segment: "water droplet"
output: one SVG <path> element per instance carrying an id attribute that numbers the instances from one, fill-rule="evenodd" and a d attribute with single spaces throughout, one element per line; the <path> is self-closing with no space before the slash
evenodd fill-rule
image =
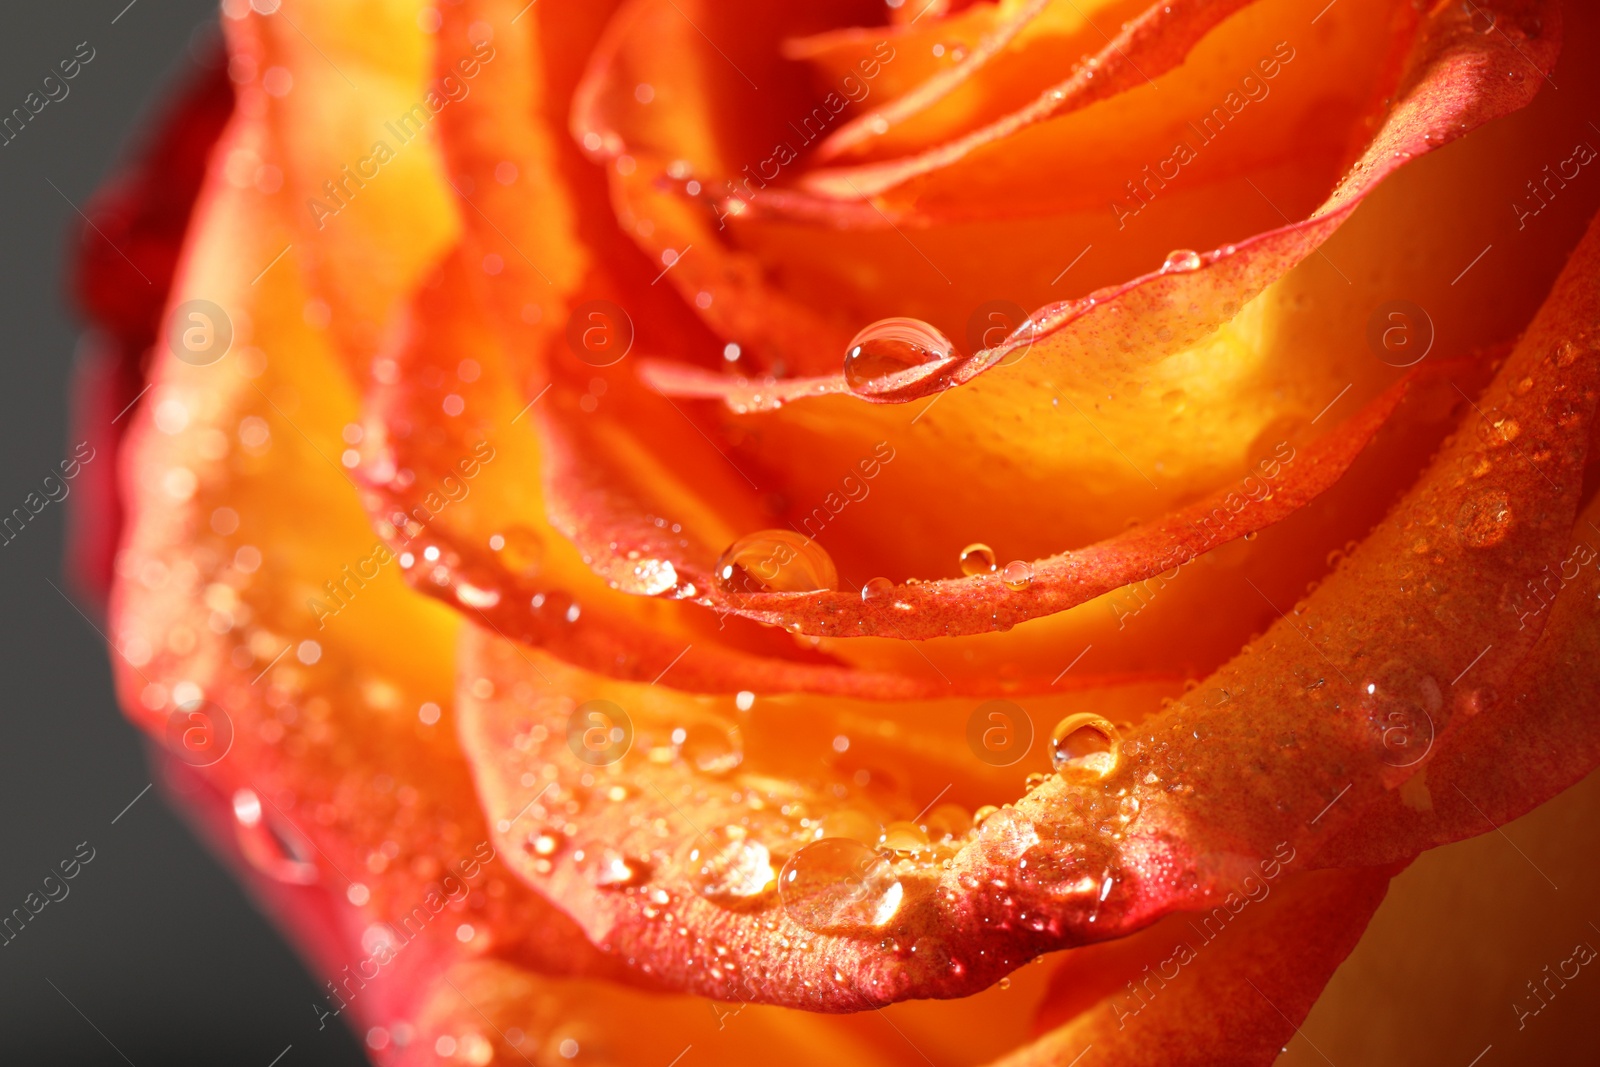
<path id="1" fill-rule="evenodd" d="M 244 788 L 236 791 L 233 797 L 236 836 L 242 852 L 250 863 L 263 873 L 280 882 L 297 885 L 311 885 L 319 881 L 320 874 L 311 857 L 311 844 L 283 822 L 270 805 L 265 805 L 254 789 Z"/>
<path id="2" fill-rule="evenodd" d="M 744 827 L 729 825 L 700 836 L 689 854 L 690 880 L 697 893 L 709 900 L 726 906 L 752 902 L 768 894 L 777 884 L 777 872 L 772 865 L 770 852 L 765 844 L 750 839 Z"/>
<path id="3" fill-rule="evenodd" d="M 1513 515 L 1508 496 L 1503 490 L 1491 489 L 1474 495 L 1462 504 L 1456 516 L 1456 528 L 1463 543 L 1473 548 L 1488 548 L 1503 542 L 1512 530 Z"/>
<path id="4" fill-rule="evenodd" d="M 861 589 L 861 597 L 864 602 L 876 599 L 892 594 L 895 584 L 885 577 L 874 577 L 864 584 Z"/>
<path id="5" fill-rule="evenodd" d="M 1167 256 L 1162 267 L 1163 272 L 1187 272 L 1199 269 L 1202 264 L 1202 259 L 1198 252 L 1188 249 L 1180 249 L 1170 252 Z"/>
<path id="6" fill-rule="evenodd" d="M 1081 770 L 1100 776 L 1108 775 L 1115 767 L 1118 759 L 1119 739 L 1117 730 L 1109 721 L 1091 713 L 1079 713 L 1064 718 L 1053 731 L 1051 743 L 1052 765 L 1057 772 Z"/>
<path id="7" fill-rule="evenodd" d="M 917 852 L 927 849 L 929 842 L 928 836 L 917 824 L 907 821 L 896 821 L 888 824 L 884 830 L 881 843 L 883 847 L 899 853 Z"/>
<path id="8" fill-rule="evenodd" d="M 742 747 L 735 732 L 713 723 L 695 723 L 674 731 L 672 736 L 679 756 L 704 773 L 715 775 L 728 774 L 740 765 L 743 758 Z"/>
<path id="9" fill-rule="evenodd" d="M 980 838 L 987 846 L 1009 856 L 1018 856 L 1040 840 L 1036 827 L 1032 820 L 1014 808 L 1007 806 L 998 809 L 985 818 L 979 831 Z"/>
<path id="10" fill-rule="evenodd" d="M 786 862 L 779 877 L 779 889 L 783 905 L 792 919 L 809 930 L 820 931 L 839 927 L 880 926 L 892 919 L 903 899 L 903 889 L 886 858 L 867 846 L 846 839 L 826 838 L 801 848 Z"/>
<path id="11" fill-rule="evenodd" d="M 958 839 L 964 837 L 971 828 L 973 822 L 972 817 L 962 806 L 954 804 L 941 804 L 932 809 L 925 818 L 924 825 L 931 840 Z"/>
<path id="12" fill-rule="evenodd" d="M 503 563 L 512 573 L 525 577 L 531 577 L 539 572 L 544 558 L 544 543 L 537 533 L 525 526 L 517 525 L 505 530 L 501 537 L 502 544 L 499 548 L 498 553 Z"/>
<path id="13" fill-rule="evenodd" d="M 1010 976 L 1005 976 L 1000 979 L 997 984 L 1002 991 L 1010 989 L 1012 982 Z"/>
<path id="14" fill-rule="evenodd" d="M 1371 676 L 1358 684 L 1362 704 L 1373 731 L 1374 741 L 1373 749 L 1381 762 L 1392 767 L 1410 767 L 1422 761 L 1431 750 L 1435 732 L 1434 714 L 1443 707 L 1443 692 L 1437 680 L 1418 667 L 1404 660 L 1395 659 L 1387 662 Z"/>
<path id="15" fill-rule="evenodd" d="M 1485 432 L 1491 447 L 1495 447 L 1515 440 L 1521 433 L 1520 423 L 1515 419 L 1496 412 L 1490 412 Z"/>
<path id="16" fill-rule="evenodd" d="M 645 878 L 645 866 L 642 862 L 628 858 L 610 849 L 606 849 L 599 858 L 594 869 L 594 880 L 596 885 L 605 888 L 619 889 L 639 884 Z"/>
<path id="17" fill-rule="evenodd" d="M 501 595 L 497 590 L 481 588 L 462 580 L 458 580 L 454 590 L 457 598 L 462 604 L 468 607 L 482 610 L 486 610 L 494 607 L 501 601 Z"/>
<path id="18" fill-rule="evenodd" d="M 844 363 L 844 373 L 848 386 L 857 393 L 877 393 L 910 384 L 952 360 L 957 354 L 952 342 L 933 326 L 921 320 L 910 318 L 889 318 L 872 323 L 857 334 L 848 345 Z"/>
<path id="19" fill-rule="evenodd" d="M 622 583 L 622 588 L 628 592 L 650 596 L 658 595 L 672 589 L 677 583 L 678 577 L 672 562 L 656 559 L 644 559 L 634 563 L 631 572 L 631 578 Z"/>
<path id="20" fill-rule="evenodd" d="M 961 552 L 959 558 L 960 567 L 964 575 L 971 576 L 992 573 L 996 570 L 996 557 L 992 548 L 982 543 L 973 543 L 965 547 Z"/>
<path id="21" fill-rule="evenodd" d="M 724 551 L 715 566 L 715 576 L 723 590 L 730 593 L 797 592 L 831 591 L 837 589 L 838 579 L 835 565 L 825 550 L 815 542 L 792 531 L 774 529 L 759 531 L 741 538 Z"/>
<path id="22" fill-rule="evenodd" d="M 1013 591 L 1024 591 L 1031 585 L 1034 575 L 1033 568 L 1028 562 L 1020 560 L 1014 560 L 1003 569 L 1001 577 L 1007 588 Z"/>

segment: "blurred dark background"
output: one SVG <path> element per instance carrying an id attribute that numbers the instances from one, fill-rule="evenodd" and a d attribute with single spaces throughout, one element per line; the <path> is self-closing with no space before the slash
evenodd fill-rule
<path id="1" fill-rule="evenodd" d="M 0 653 L 4 658 L 4 694 L 0 722 L 0 917 L 12 913 L 85 841 L 95 858 L 0 951 L 0 1062 L 11 1064 L 239 1064 L 280 1067 L 365 1063 L 352 1036 L 333 1025 L 318 1033 L 311 1007 L 319 991 L 292 953 L 152 788 L 142 743 L 114 705 L 99 612 L 61 573 L 64 520 L 75 501 L 49 505 L 0 551 Z M 72 451 L 68 395 L 80 322 L 65 288 L 69 255 L 84 224 L 73 205 L 83 206 L 162 99 L 217 47 L 215 0 L 95 0 L 8 6 L 0 47 L 0 114 L 10 114 L 81 41 L 95 49 L 65 98 L 48 104 L 0 153 L 0 296 L 4 351 L 0 400 L 0 513 L 10 513 Z"/>

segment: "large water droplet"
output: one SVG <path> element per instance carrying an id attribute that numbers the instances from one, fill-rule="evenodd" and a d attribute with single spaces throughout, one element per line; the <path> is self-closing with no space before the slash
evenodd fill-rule
<path id="1" fill-rule="evenodd" d="M 465 606 L 476 609 L 485 610 L 495 607 L 501 601 L 501 595 L 497 590 L 478 587 L 464 580 L 457 580 L 455 587 L 456 598 Z"/>
<path id="2" fill-rule="evenodd" d="M 1435 735 L 1434 715 L 1443 707 L 1443 691 L 1437 680 L 1424 670 L 1405 660 L 1393 658 L 1358 684 L 1362 705 L 1374 734 L 1374 750 L 1381 762 L 1392 767 L 1410 767 L 1422 761 L 1431 751 Z"/>
<path id="3" fill-rule="evenodd" d="M 1162 267 L 1163 272 L 1187 272 L 1199 269 L 1202 264 L 1202 259 L 1198 252 L 1188 249 L 1180 249 L 1170 252 L 1167 256 Z"/>
<path id="4" fill-rule="evenodd" d="M 727 774 L 739 766 L 743 757 L 742 747 L 735 733 L 719 725 L 708 723 L 696 723 L 674 730 L 672 736 L 678 755 L 704 773 L 715 775 Z"/>
<path id="5" fill-rule="evenodd" d="M 725 592 L 737 594 L 771 592 L 811 592 L 836 590 L 838 582 L 837 570 L 827 552 L 815 542 L 792 531 L 774 529 L 759 531 L 741 538 L 722 553 L 715 566 L 716 579 Z"/>
<path id="6" fill-rule="evenodd" d="M 1003 855 L 1018 856 L 1040 840 L 1036 826 L 1032 820 L 1012 807 L 1007 806 L 996 810 L 984 819 L 979 831 L 980 837 L 987 847 L 998 850 Z"/>
<path id="7" fill-rule="evenodd" d="M 779 889 L 783 905 L 792 919 L 809 930 L 819 931 L 844 927 L 880 926 L 893 918 L 903 898 L 903 888 L 893 873 L 891 863 L 873 849 L 849 839 L 827 838 L 804 846 L 786 862 L 779 877 Z"/>
<path id="8" fill-rule="evenodd" d="M 914 318 L 889 318 L 872 323 L 857 334 L 848 345 L 844 363 L 844 373 L 848 386 L 857 393 L 879 393 L 912 383 L 954 358 L 957 353 L 951 341 L 932 325 Z"/>
<path id="9" fill-rule="evenodd" d="M 913 943 L 911 951 L 911 960 L 933 975 L 939 975 L 952 968 L 953 961 L 949 944 L 935 936 L 923 935 Z"/>
<path id="10" fill-rule="evenodd" d="M 876 577 L 871 579 L 862 586 L 861 595 L 863 601 L 870 601 L 890 595 L 894 588 L 894 583 L 885 577 Z"/>
<path id="11" fill-rule="evenodd" d="M 499 535 L 498 553 L 505 566 L 514 574 L 525 577 L 531 577 L 539 572 L 544 558 L 544 543 L 537 533 L 525 526 L 518 525 L 507 528 L 503 534 Z"/>
<path id="12" fill-rule="evenodd" d="M 629 578 L 620 584 L 625 591 L 643 595 L 654 596 L 669 591 L 677 584 L 678 578 L 675 568 L 671 562 L 652 558 L 637 561 L 633 564 Z"/>
<path id="13" fill-rule="evenodd" d="M 752 902 L 768 894 L 776 886 L 777 876 L 767 846 L 750 838 L 744 827 L 729 825 L 699 836 L 689 854 L 690 880 L 697 893 L 709 900 L 723 905 L 736 905 Z"/>
<path id="14" fill-rule="evenodd" d="M 961 552 L 959 558 L 960 567 L 964 575 L 971 576 L 993 573 L 996 568 L 996 557 L 992 548 L 982 543 L 974 543 L 965 547 Z"/>
<path id="15" fill-rule="evenodd" d="M 611 849 L 605 849 L 594 866 L 594 883 L 602 888 L 619 889 L 640 884 L 646 878 L 647 868 L 643 862 L 623 855 Z"/>
<path id="16" fill-rule="evenodd" d="M 1050 750 L 1053 768 L 1058 772 L 1071 771 L 1083 771 L 1100 776 L 1108 775 L 1115 767 L 1120 753 L 1118 731 L 1109 721 L 1091 713 L 1079 713 L 1064 718 L 1053 731 Z"/>
<path id="17" fill-rule="evenodd" d="M 320 878 L 318 869 L 312 860 L 312 845 L 278 816 L 253 789 L 243 788 L 236 791 L 232 798 L 236 835 L 242 852 L 250 863 L 263 873 L 280 882 L 297 885 L 314 885 Z"/>
<path id="18" fill-rule="evenodd" d="M 1024 591 L 1031 585 L 1034 575 L 1033 568 L 1027 561 L 1016 560 L 1006 565 L 1001 574 L 1002 581 L 1011 591 Z"/>
<path id="19" fill-rule="evenodd" d="M 907 821 L 890 822 L 885 828 L 882 837 L 882 846 L 895 852 L 904 853 L 922 851 L 928 848 L 929 836 L 917 824 Z"/>
<path id="20" fill-rule="evenodd" d="M 933 808 L 925 817 L 924 824 L 931 839 L 935 841 L 963 838 L 970 831 L 973 822 L 971 814 L 958 804 L 940 804 Z"/>
<path id="21" fill-rule="evenodd" d="M 1463 543 L 1473 548 L 1486 548 L 1502 543 L 1508 536 L 1513 526 L 1513 515 L 1508 496 L 1503 490 L 1491 489 L 1473 495 L 1460 506 L 1456 518 L 1456 528 Z"/>

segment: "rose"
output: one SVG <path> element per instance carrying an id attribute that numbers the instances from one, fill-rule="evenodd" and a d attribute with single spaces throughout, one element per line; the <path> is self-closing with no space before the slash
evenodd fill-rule
<path id="1" fill-rule="evenodd" d="M 614 12 L 468 1 L 357 14 L 339 5 L 223 5 L 237 101 L 183 232 L 169 306 L 209 299 L 231 318 L 232 354 L 202 365 L 159 350 L 126 448 L 130 521 L 112 602 L 112 640 L 128 715 L 154 733 L 198 697 L 223 710 L 234 743 L 208 766 L 180 764 L 222 846 L 281 913 L 317 966 L 370 958 L 410 908 L 454 916 L 418 925 L 376 978 L 329 981 L 380 1060 L 603 1050 L 646 1061 L 707 1025 L 705 1013 L 639 997 L 628 985 L 837 1014 L 911 997 L 967 997 L 920 1032 L 973 1058 L 1020 1046 L 1032 1005 L 974 993 L 1058 947 L 1044 1023 L 1020 1057 L 1268 1061 L 1356 939 L 1396 867 L 1422 849 L 1498 825 L 1587 772 L 1593 578 L 1570 545 L 1592 514 L 1582 490 L 1594 376 L 1593 239 L 1550 286 L 1591 204 L 1577 179 L 1469 141 L 1419 178 L 1404 162 L 1526 103 L 1551 70 L 1562 31 L 1554 6 L 900 10 L 892 26 L 857 32 L 825 8 L 804 14 L 636 3 Z M 1394 264 L 1421 203 L 1455 208 L 1493 177 L 1547 180 L 1498 262 L 1424 225 L 1429 271 Z M 1422 296 L 1439 354 L 1403 380 L 1362 344 L 1368 311 Z M 717 1057 L 772 1051 L 788 1028 L 861 1059 L 851 1024 L 757 1012 L 738 1024 L 717 1012 Z M 973 711 L 1003 693 L 1037 725 L 1038 749 L 1003 765 L 966 747 Z M 1510 128 L 1554 164 L 1576 157 L 1558 101 Z M 401 567 L 359 573 L 336 618 L 311 608 L 373 536 Z M 997 300 L 1035 310 L 999 346 L 960 352 L 946 336 L 986 338 Z M 835 487 L 888 442 L 896 459 L 856 508 Z M 476 891 L 453 893 L 441 878 L 481 839 L 496 855 Z M 815 541 L 784 528 L 791 509 L 819 500 L 829 520 Z M 130 353 L 156 335 L 136 314 L 115 322 Z M 403 152 L 376 153 L 388 123 L 412 115 Z M 103 307 L 122 267 L 90 272 Z M 605 301 L 604 358 L 584 348 Z M 450 69 L 474 91 L 429 96 Z"/>

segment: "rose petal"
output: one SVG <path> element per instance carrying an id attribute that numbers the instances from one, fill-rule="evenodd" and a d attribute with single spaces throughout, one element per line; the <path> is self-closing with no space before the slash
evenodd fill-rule
<path id="1" fill-rule="evenodd" d="M 762 1000 L 844 1012 L 907 996 L 953 996 L 982 986 L 1041 950 L 1130 933 L 1178 907 L 1210 907 L 1259 861 L 1285 845 L 1314 864 L 1321 846 L 1418 771 L 1410 750 L 1388 744 L 1393 729 L 1444 736 L 1471 711 L 1463 699 L 1445 702 L 1438 677 L 1480 652 L 1480 684 L 1503 685 L 1532 645 L 1537 626 L 1518 631 L 1501 591 L 1536 574 L 1571 529 L 1600 381 L 1600 358 L 1581 330 L 1600 318 L 1600 225 L 1583 241 L 1546 304 L 1477 407 L 1496 413 L 1479 426 L 1471 416 L 1399 507 L 1322 587 L 1199 690 L 1134 728 L 1079 727 L 1112 737 L 1109 762 L 1061 766 L 1058 774 L 925 861 L 888 864 L 862 846 L 827 846 L 841 855 L 818 858 L 818 897 L 776 903 L 774 855 L 795 854 L 814 818 L 846 806 L 789 773 L 722 780 L 738 762 L 728 725 L 688 698 L 574 676 L 545 661 L 546 696 L 531 683 L 532 654 L 472 630 L 464 636 L 463 735 L 491 807 L 526 802 L 542 826 L 523 854 L 549 839 L 545 866 L 518 870 L 562 902 L 603 948 L 626 951 L 646 972 L 701 991 L 725 990 L 732 973 L 756 974 Z M 644 749 L 603 775 L 585 772 L 583 755 L 622 741 L 607 731 L 623 717 L 579 702 L 606 699 L 632 718 Z M 509 785 L 525 759 L 556 775 L 547 799 L 527 798 Z M 716 905 L 682 887 L 709 870 L 694 842 L 732 861 L 712 863 L 713 893 L 733 893 L 741 906 Z M 843 787 L 850 808 L 871 817 L 894 817 L 894 809 Z M 710 763 L 685 748 L 691 728 L 709 734 Z M 730 872 L 759 871 L 751 893 L 729 889 Z M 771 954 L 775 933 L 810 946 L 801 953 Z M 734 969 L 694 952 L 712 943 L 726 947 Z M 675 751 L 660 737 L 675 720 L 685 732 Z M 1403 650 L 1368 644 L 1391 632 L 1405 635 Z M 870 866 L 856 886 L 846 852 Z M 600 745 L 587 745 L 585 731 L 598 722 Z"/>
<path id="2" fill-rule="evenodd" d="M 240 120 L 249 122 L 252 133 L 223 163 L 236 180 L 278 193 L 285 207 L 283 240 L 255 266 L 263 272 L 281 251 L 301 259 L 314 279 L 306 314 L 329 324 L 352 375 L 361 376 L 382 344 L 401 300 L 460 231 L 459 213 L 437 148 L 424 133 L 434 119 L 427 101 L 443 99 L 433 83 L 433 49 L 418 20 L 423 4 L 408 1 L 359 10 L 348 5 L 286 0 L 269 16 L 246 7 L 240 17 L 224 19 L 232 61 L 253 76 L 237 84 Z M 275 168 L 281 188 L 258 177 L 264 167 Z M 268 74 L 283 73 L 268 93 Z"/>
<path id="3" fill-rule="evenodd" d="M 357 410 L 328 333 L 309 327 L 299 313 L 307 294 L 292 262 L 254 281 L 290 226 L 275 200 L 210 173 L 172 296 L 177 302 L 204 294 L 235 314 L 242 344 L 273 354 L 194 365 L 161 351 L 152 373 L 151 404 L 135 413 L 125 452 L 131 514 L 109 623 L 120 701 L 131 720 L 197 768 L 211 790 L 234 803 L 241 849 L 270 876 L 305 887 L 284 897 L 320 915 L 317 935 L 337 939 L 309 950 L 314 959 L 367 960 L 373 923 L 395 922 L 424 906 L 425 944 L 444 942 L 443 957 L 483 951 L 493 943 L 515 960 L 571 973 L 615 973 L 539 896 L 523 891 L 486 862 L 474 895 L 446 928 L 438 879 L 476 859 L 490 838 L 450 728 L 453 616 L 407 591 L 367 524 L 353 485 L 331 459 Z M 251 142 L 254 125 L 246 116 L 232 123 L 218 145 L 223 155 Z M 398 980 L 392 995 L 374 999 L 373 1007 L 404 1002 L 410 984 Z M 453 931 L 464 919 L 482 932 L 470 948 Z M 197 729 L 221 751 L 187 749 Z M 157 422 L 156 408 L 182 409 L 184 419 Z M 303 537 L 312 516 L 318 536 Z"/>
<path id="4" fill-rule="evenodd" d="M 870 197 L 920 174 L 946 166 L 985 144 L 1012 136 L 1022 129 L 1141 86 L 1182 63 L 1192 47 L 1212 29 L 1253 0 L 1227 0 L 1223 3 L 1177 2 L 1097 12 L 1106 24 L 1121 24 L 1116 36 L 1108 39 L 1092 17 L 1081 15 L 1065 34 L 1058 13 L 1051 33 L 1025 33 L 1050 4 L 1029 4 L 977 44 L 962 63 L 928 79 L 911 92 L 843 126 L 818 147 L 817 160 L 826 162 L 876 136 L 882 139 L 870 146 L 877 153 L 896 150 L 911 153 L 911 158 L 808 174 L 804 188 L 825 193 L 837 188 L 846 197 Z M 944 105 L 944 115 L 923 115 L 979 71 L 1020 33 L 1024 35 L 978 85 Z M 1073 73 L 1065 80 L 1046 82 L 1069 64 Z M 1024 81 L 1013 68 L 1020 66 L 1034 76 Z M 1028 80 L 1031 98 L 1017 99 Z M 973 118 L 989 119 L 975 130 Z M 909 129 L 896 129 L 910 118 Z"/>
<path id="5" fill-rule="evenodd" d="M 70 573 L 103 603 L 109 593 L 115 551 L 122 522 L 122 506 L 115 487 L 116 454 L 127 422 L 122 416 L 143 390 L 145 353 L 157 342 L 171 279 L 210 152 L 233 107 L 233 93 L 220 48 L 166 106 L 154 137 L 85 207 L 99 233 L 87 230 L 75 266 L 75 286 L 81 306 L 99 332 L 85 339 L 86 350 L 74 384 L 77 439 L 89 442 L 99 463 L 84 466 L 77 488 L 69 539 Z"/>
<path id="6" fill-rule="evenodd" d="M 841 817 L 876 842 L 877 826 L 935 816 L 954 827 L 946 857 L 967 840 L 968 811 L 1019 791 L 1026 771 L 1046 765 L 1044 731 L 1050 720 L 1090 710 L 1122 718 L 1139 719 L 1171 685 L 1139 682 L 1026 698 L 1027 710 L 1009 704 L 1001 730 L 1032 722 L 1032 751 L 977 761 L 970 740 L 972 702 L 946 699 L 899 706 L 840 698 L 819 706 L 802 697 L 742 698 L 696 696 L 665 686 L 623 682 L 584 672 L 478 626 L 462 632 L 459 689 L 462 745 L 473 763 L 483 806 L 497 822 L 496 845 L 522 878 L 565 909 L 604 952 L 629 960 L 651 979 L 702 995 L 832 1011 L 854 1011 L 910 996 L 962 996 L 978 991 L 1038 952 L 1016 953 L 1000 933 L 997 952 L 964 918 L 945 924 L 927 910 L 938 868 L 930 853 L 901 874 L 906 909 L 875 928 L 809 930 L 782 902 L 776 876 L 788 857 Z M 1029 930 L 1024 936 L 1042 951 L 1050 936 Z M 931 810 L 949 802 L 962 806 L 959 813 Z"/>
<path id="7" fill-rule="evenodd" d="M 1596 603 L 1600 598 L 1600 553 L 1600 499 L 1591 499 L 1573 527 L 1570 542 L 1521 589 L 1510 591 L 1511 608 L 1521 627 L 1545 626 L 1541 638 L 1503 687 L 1478 683 L 1472 665 L 1449 683 L 1470 718 L 1433 738 L 1416 737 L 1417 746 L 1430 742 L 1424 767 L 1401 789 L 1389 794 L 1369 810 L 1359 827 L 1350 827 L 1329 842 L 1320 861 L 1329 865 L 1384 862 L 1478 834 L 1516 819 L 1585 777 L 1600 761 L 1600 725 L 1595 721 L 1592 665 L 1600 660 L 1600 626 L 1595 625 Z"/>
<path id="8" fill-rule="evenodd" d="M 1220 910 L 1223 917 L 1178 914 L 1130 938 L 1071 951 L 1052 982 L 1054 995 L 1043 1007 L 1040 1021 L 1055 1027 L 1047 1036 L 999 1061 L 994 1067 L 1023 1067 L 1064 1063 L 1091 1046 L 1098 1061 L 1111 1065 L 1272 1064 L 1293 1037 L 1333 971 L 1352 950 L 1387 890 L 1390 871 L 1370 868 L 1289 876 L 1276 885 L 1258 878 L 1251 884 L 1251 896 Z"/>
<path id="9" fill-rule="evenodd" d="M 1154 521 L 1082 549 L 1022 564 L 1012 589 L 1001 572 L 897 586 L 871 598 L 856 589 L 804 593 L 744 592 L 723 589 L 712 572 L 712 558 L 703 546 L 699 557 L 664 544 L 648 555 L 670 558 L 680 581 L 692 582 L 700 591 L 697 601 L 718 611 L 734 613 L 795 632 L 823 636 L 881 636 L 912 640 L 1006 630 L 1023 621 L 1064 610 L 1187 562 L 1212 549 L 1283 519 L 1334 484 L 1403 397 L 1404 386 L 1395 386 L 1344 425 L 1320 438 L 1298 464 L 1279 464 L 1270 454 L 1259 459 L 1289 473 L 1282 480 L 1251 483 L 1267 494 L 1252 507 L 1232 484 Z M 572 503 L 569 531 L 597 571 L 627 565 L 624 556 L 636 559 L 654 531 L 636 519 L 645 509 L 616 511 L 597 502 L 613 496 L 619 479 L 627 480 L 631 456 L 614 463 L 597 462 L 593 446 L 570 456 L 553 456 L 555 500 Z"/>
<path id="10" fill-rule="evenodd" d="M 1415 43 L 1396 100 L 1343 183 L 1305 218 L 1249 237 L 1238 234 L 1230 212 L 1201 212 L 1200 219 L 1219 219 L 1230 229 L 1207 236 L 1235 242 L 1202 254 L 1196 269 L 1160 269 L 1096 291 L 1081 299 L 1047 304 L 1030 312 L 1031 330 L 1006 343 L 972 352 L 936 384 L 946 387 L 969 381 L 1020 351 L 1071 378 L 1120 380 L 1131 368 L 1143 367 L 1190 346 L 1233 316 L 1239 307 L 1325 241 L 1377 184 L 1402 164 L 1460 136 L 1464 131 L 1526 105 L 1553 63 L 1560 38 L 1558 13 L 1543 10 L 1540 35 L 1528 39 L 1507 15 L 1504 27 L 1487 34 L 1474 32 L 1467 17 L 1449 7 L 1426 22 Z M 845 389 L 842 373 L 762 386 L 759 406 L 750 399 L 751 386 L 732 379 L 724 383 L 721 396 L 750 411 Z M 1255 190 L 1246 191 L 1254 208 L 1268 211 L 1264 218 L 1288 220 Z M 852 257 L 835 241 L 829 247 L 826 266 L 831 269 Z M 895 294 L 902 313 L 918 313 L 917 304 L 904 291 Z M 930 394 L 907 391 L 880 398 L 886 402 L 908 402 Z M 752 204 L 772 203 L 777 192 L 763 192 Z M 949 297 L 929 274 L 929 293 Z M 1480 72 L 1490 69 L 1521 75 L 1490 78 Z M 973 189 L 963 184 L 962 203 L 972 203 Z M 693 395 L 706 396 L 711 383 L 697 384 Z M 795 254 L 792 240 L 773 245 Z M 1032 170 L 1053 173 L 1056 168 L 1034 164 Z M 1061 247 L 1076 247 L 1081 241 L 1061 239 Z"/>

